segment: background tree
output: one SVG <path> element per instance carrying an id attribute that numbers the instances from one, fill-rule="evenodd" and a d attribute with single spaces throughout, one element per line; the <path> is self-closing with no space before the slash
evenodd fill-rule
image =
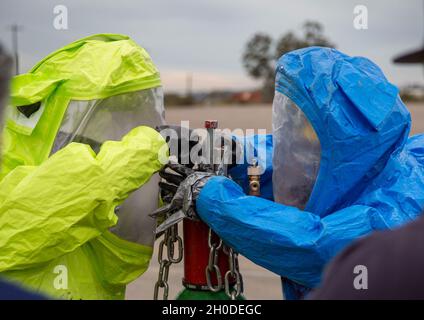
<path id="1" fill-rule="evenodd" d="M 312 46 L 336 47 L 327 38 L 324 34 L 324 28 L 319 22 L 307 21 L 302 26 L 303 35 L 299 38 L 295 33 L 290 31 L 281 36 L 278 41 L 274 41 L 269 35 L 262 33 L 255 34 L 247 43 L 243 56 L 243 64 L 249 75 L 256 79 L 261 79 L 263 82 L 263 100 L 267 102 L 271 102 L 274 94 L 275 68 L 276 62 L 284 53 L 301 48 Z"/>

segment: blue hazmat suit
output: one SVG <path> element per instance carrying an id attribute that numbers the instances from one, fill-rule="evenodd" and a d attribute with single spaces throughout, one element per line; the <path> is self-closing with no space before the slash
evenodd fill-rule
<path id="1" fill-rule="evenodd" d="M 262 198 L 246 195 L 247 188 L 246 165 L 239 165 L 230 172 L 236 182 L 221 176 L 211 178 L 201 191 L 196 203 L 197 213 L 225 242 L 247 258 L 283 277 L 284 294 L 287 299 L 300 299 L 311 289 L 319 285 L 323 268 L 328 261 L 353 241 L 375 230 L 391 229 L 413 220 L 422 213 L 424 205 L 424 135 L 418 135 L 408 138 L 411 122 L 409 112 L 399 97 L 397 88 L 387 80 L 380 69 L 371 61 L 362 57 L 351 57 L 334 49 L 318 47 L 311 47 L 286 53 L 278 61 L 276 72 L 276 94 L 285 96 L 295 104 L 309 121 L 319 139 L 320 149 L 319 165 L 313 185 L 305 206 L 301 208 L 272 201 L 277 196 L 275 186 L 280 181 L 274 181 L 274 192 L 270 186 L 273 167 L 268 157 L 276 147 L 277 136 L 264 136 L 267 159 L 261 163 L 266 172 L 262 175 Z M 245 144 L 255 144 L 258 136 L 246 138 Z M 285 161 L 274 156 L 273 163 Z"/>

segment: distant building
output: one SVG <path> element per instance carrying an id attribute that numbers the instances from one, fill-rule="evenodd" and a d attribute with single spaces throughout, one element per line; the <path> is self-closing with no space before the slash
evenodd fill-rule
<path id="1" fill-rule="evenodd" d="M 193 93 L 190 97 L 177 93 L 165 93 L 165 106 L 172 106 L 207 105 L 230 104 L 255 104 L 263 102 L 263 95 L 261 90 L 245 91 L 235 92 L 233 91 L 216 90 L 209 92 L 205 92 Z"/>
<path id="2" fill-rule="evenodd" d="M 396 63 L 411 64 L 420 64 L 424 65 L 424 47 L 423 47 L 399 56 L 392 60 Z M 424 87 L 421 85 L 411 85 L 406 87 L 402 88 L 400 94 L 403 100 L 408 101 L 424 101 Z"/>
<path id="3" fill-rule="evenodd" d="M 231 98 L 231 102 L 234 103 L 248 104 L 249 103 L 261 103 L 263 100 L 262 93 L 259 89 L 255 91 L 245 91 L 234 93 Z"/>
<path id="4" fill-rule="evenodd" d="M 417 85 L 404 86 L 406 87 L 401 88 L 400 93 L 402 100 L 407 101 L 424 101 L 424 86 L 416 84 Z"/>

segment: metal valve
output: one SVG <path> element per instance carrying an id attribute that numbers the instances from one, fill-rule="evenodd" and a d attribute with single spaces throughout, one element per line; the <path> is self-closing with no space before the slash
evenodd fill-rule
<path id="1" fill-rule="evenodd" d="M 255 159 L 252 165 L 248 167 L 247 173 L 249 178 L 249 195 L 256 196 L 260 196 L 260 183 L 261 167 L 257 165 L 257 160 Z"/>

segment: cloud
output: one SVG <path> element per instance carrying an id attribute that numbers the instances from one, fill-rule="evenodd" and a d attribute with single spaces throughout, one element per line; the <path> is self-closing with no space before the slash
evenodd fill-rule
<path id="1" fill-rule="evenodd" d="M 275 38 L 290 30 L 298 30 L 305 20 L 317 20 L 324 24 L 326 33 L 339 49 L 349 54 L 367 56 L 379 65 L 394 83 L 400 85 L 413 82 L 424 82 L 422 68 L 418 66 L 397 66 L 392 63 L 393 57 L 409 49 L 422 45 L 423 29 L 422 0 L 406 0 L 400 6 L 398 0 L 375 1 L 361 0 L 369 9 L 369 30 L 359 32 L 353 28 L 353 7 L 358 4 L 356 0 L 322 0 L 318 1 L 302 0 L 219 0 L 209 1 L 187 0 L 160 0 L 150 1 L 128 0 L 63 0 L 59 3 L 68 6 L 69 18 L 69 30 L 59 32 L 53 28 L 53 7 L 58 4 L 57 0 L 30 1 L 18 0 L 0 0 L 0 40 L 10 47 L 10 33 L 6 27 L 15 21 L 25 27 L 20 34 L 21 64 L 26 70 L 49 53 L 79 38 L 95 33 L 111 32 L 128 34 L 138 43 L 147 49 L 163 74 L 169 90 L 181 90 L 182 85 L 176 74 L 194 73 L 194 87 L 206 88 L 208 82 L 213 86 L 250 86 L 253 82 L 247 76 L 240 61 L 246 41 L 257 31 L 267 32 Z"/>

